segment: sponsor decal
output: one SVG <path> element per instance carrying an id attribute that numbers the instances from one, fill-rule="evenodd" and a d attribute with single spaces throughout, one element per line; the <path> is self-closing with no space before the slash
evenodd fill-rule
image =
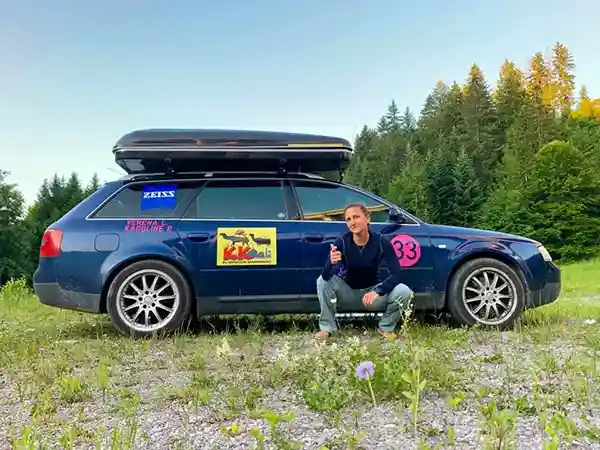
<path id="1" fill-rule="evenodd" d="M 144 211 L 154 209 L 175 209 L 176 203 L 177 185 L 148 185 L 143 188 L 141 200 L 141 210 Z"/>
<path id="2" fill-rule="evenodd" d="M 217 228 L 217 266 L 277 265 L 277 232 L 276 228 Z"/>

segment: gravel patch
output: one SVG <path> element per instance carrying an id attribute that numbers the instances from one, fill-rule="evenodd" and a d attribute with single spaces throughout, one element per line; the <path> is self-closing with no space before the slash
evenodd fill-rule
<path id="1" fill-rule="evenodd" d="M 411 421 L 410 412 L 399 405 L 386 404 L 372 408 L 363 407 L 356 410 L 343 410 L 335 420 L 330 416 L 309 411 L 295 395 L 285 391 L 269 392 L 264 400 L 274 412 L 283 413 L 292 411 L 297 417 L 292 423 L 284 424 L 280 430 L 286 440 L 299 442 L 304 449 L 335 448 L 348 448 L 348 437 L 361 431 L 365 433 L 359 448 L 372 449 L 418 449 L 420 440 L 411 435 Z M 250 431 L 255 427 L 268 437 L 270 432 L 264 420 L 250 418 L 244 415 L 229 421 L 215 422 L 215 411 L 208 407 L 203 407 L 185 414 L 178 405 L 172 403 L 152 408 L 144 408 L 139 412 L 137 420 L 139 438 L 134 448 L 141 449 L 176 448 L 178 442 L 183 448 L 204 449 L 250 449 L 255 442 Z M 482 418 L 477 408 L 472 405 L 456 410 L 448 408 L 444 399 L 433 395 L 426 395 L 422 402 L 420 421 L 421 435 L 430 446 L 439 445 L 443 448 L 470 449 L 482 449 L 482 442 L 480 422 Z M 516 448 L 525 450 L 542 448 L 542 443 L 546 438 L 536 417 L 519 417 L 516 426 Z M 106 427 L 110 429 L 118 427 L 127 432 L 122 420 L 107 413 L 106 405 L 99 404 L 85 406 L 82 414 L 90 419 L 82 427 L 95 428 Z M 2 427 L 0 434 L 0 442 L 6 443 L 0 448 L 8 449 L 7 418 L 27 420 L 27 414 L 19 407 L 3 405 L 1 409 Z M 576 439 L 574 448 L 600 449 L 600 444 L 587 439 Z M 587 413 L 597 427 L 600 419 L 600 408 L 595 408 Z M 234 424 L 238 426 L 237 434 L 228 436 L 221 429 Z M 454 438 L 452 443 L 446 441 L 450 427 L 454 428 Z M 75 416 L 75 411 L 64 410 L 63 414 L 66 418 Z M 579 412 L 577 408 L 573 408 L 571 417 L 575 418 Z M 105 410 L 105 414 L 96 414 L 100 410 Z M 268 444 L 265 448 L 277 448 Z M 2 398 L 7 398 L 3 389 Z M 48 448 L 62 448 L 57 445 Z M 85 448 L 95 448 L 91 445 Z"/>
<path id="2" fill-rule="evenodd" d="M 107 449 L 114 429 L 118 428 L 125 440 L 135 417 L 136 431 L 135 449 L 251 449 L 256 442 L 252 430 L 259 430 L 265 437 L 265 448 L 276 448 L 268 422 L 255 411 L 266 410 L 276 414 L 294 413 L 293 420 L 285 421 L 276 427 L 282 441 L 306 449 L 346 449 L 355 437 L 359 443 L 355 448 L 372 449 L 403 449 L 436 448 L 480 449 L 494 420 L 486 417 L 481 408 L 492 401 L 501 409 L 521 405 L 516 418 L 514 432 L 515 446 L 506 448 L 540 449 L 548 437 L 541 423 L 542 412 L 562 411 L 579 431 L 573 438 L 573 448 L 600 449 L 600 405 L 598 401 L 597 376 L 587 390 L 573 382 L 580 376 L 579 383 L 588 380 L 573 358 L 584 355 L 587 350 L 571 342 L 558 340 L 544 344 L 537 344 L 509 333 L 472 336 L 474 343 L 451 349 L 454 361 L 462 370 L 456 390 L 442 394 L 426 388 L 418 417 L 418 436 L 413 435 L 411 412 L 406 404 L 396 401 L 385 402 L 374 407 L 363 401 L 353 401 L 351 405 L 335 412 L 325 413 L 310 410 L 303 398 L 301 388 L 293 383 L 265 389 L 253 412 L 237 411 L 227 413 L 225 391 L 233 374 L 223 360 L 228 344 L 221 339 L 211 340 L 212 350 L 203 361 L 207 367 L 220 368 L 224 381 L 205 389 L 214 396 L 205 404 L 193 405 L 173 393 L 186 389 L 199 373 L 182 367 L 181 361 L 190 356 L 183 351 L 178 364 L 173 361 L 174 345 L 170 340 L 133 355 L 126 352 L 111 374 L 111 382 L 119 386 L 104 395 L 90 382 L 91 398 L 69 404 L 57 398 L 55 385 L 52 390 L 57 410 L 36 422 L 31 413 L 43 405 L 43 401 L 32 384 L 21 400 L 20 391 L 25 385 L 7 374 L 0 374 L 0 449 L 8 449 L 11 425 L 18 435 L 28 423 L 48 448 L 63 448 L 57 441 L 66 426 L 76 426 L 76 435 L 88 442 L 75 448 L 94 448 L 95 435 L 104 430 L 103 439 Z M 249 344 L 247 348 L 230 348 L 229 359 L 246 364 L 271 364 L 325 351 L 342 352 L 350 345 L 363 347 L 369 344 L 369 336 L 361 335 L 330 344 L 314 344 L 307 335 L 283 336 L 279 335 Z M 537 367 L 539 388 L 549 397 L 555 391 L 561 393 L 560 402 L 542 411 L 532 409 L 536 399 L 536 389 L 531 376 Z M 452 407 L 450 399 L 464 394 L 464 399 Z M 241 390 L 257 383 L 253 380 Z M 423 441 L 430 447 L 420 447 Z"/>

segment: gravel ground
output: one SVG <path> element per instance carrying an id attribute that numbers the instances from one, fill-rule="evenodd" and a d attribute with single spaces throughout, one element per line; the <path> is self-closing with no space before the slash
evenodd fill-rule
<path id="1" fill-rule="evenodd" d="M 285 442 L 299 441 L 304 449 L 335 449 L 350 448 L 348 442 L 353 433 L 364 432 L 364 437 L 356 448 L 373 449 L 403 449 L 436 448 L 483 449 L 484 418 L 476 398 L 468 397 L 456 408 L 449 406 L 447 398 L 433 391 L 426 391 L 422 399 L 419 417 L 419 438 L 413 437 L 410 411 L 401 403 L 387 403 L 372 407 L 363 404 L 343 409 L 334 414 L 317 413 L 308 409 L 299 390 L 292 385 L 267 390 L 259 401 L 259 407 L 278 413 L 294 412 L 295 420 L 278 426 Z M 133 373 L 130 366 L 124 365 L 116 376 L 124 387 L 140 395 L 141 403 L 136 414 L 137 436 L 134 448 L 149 449 L 191 448 L 196 449 L 251 449 L 254 442 L 251 431 L 256 426 L 267 436 L 265 448 L 285 448 L 271 445 L 269 428 L 263 418 L 250 417 L 243 412 L 230 419 L 223 416 L 223 404 L 215 403 L 197 407 L 172 399 L 165 399 L 163 391 L 166 384 L 174 388 L 186 386 L 194 374 L 190 371 L 170 369 L 164 363 L 170 352 L 150 351 L 145 355 L 148 371 Z M 480 385 L 496 391 L 488 393 L 487 400 L 502 401 L 502 388 L 512 398 L 520 397 L 531 400 L 533 391 L 531 380 L 521 375 L 543 354 L 552 355 L 558 369 L 540 374 L 540 381 L 547 392 L 564 387 L 566 374 L 561 368 L 572 356 L 581 351 L 572 342 L 556 340 L 543 347 L 526 340 L 517 344 L 508 334 L 497 335 L 478 344 L 452 350 L 456 361 L 464 366 L 471 365 L 473 375 Z M 78 425 L 78 436 L 106 427 L 110 430 L 117 427 L 126 435 L 129 422 L 115 412 L 115 405 L 123 402 L 123 394 L 112 392 L 105 396 L 94 390 L 92 400 L 59 405 L 52 422 L 40 423 L 39 433 L 46 438 L 54 436 L 54 443 L 62 431 L 57 425 L 57 417 Z M 30 422 L 32 408 L 36 401 L 29 398 L 21 404 L 18 393 L 18 384 L 7 375 L 0 375 L 0 449 L 9 449 L 8 439 L 11 424 L 18 426 Z M 540 413 L 519 412 L 516 422 L 515 446 L 505 448 L 542 449 L 542 442 L 549 439 L 540 425 Z M 600 407 L 593 387 L 588 401 L 572 399 L 561 406 L 578 427 L 599 431 L 600 427 Z M 289 352 L 284 335 L 263 349 L 262 358 L 267 361 Z M 581 436 L 574 437 L 573 448 L 600 449 L 600 436 Z M 321 351 L 306 339 L 296 347 L 306 352 Z M 232 426 L 235 432 L 227 433 L 222 428 Z M 452 442 L 447 440 L 451 429 L 454 433 Z M 104 436 L 105 443 L 111 435 L 108 431 Z M 421 440 L 431 447 L 420 447 Z"/>
<path id="2" fill-rule="evenodd" d="M 230 422 L 217 423 L 213 408 L 202 407 L 186 416 L 180 407 L 174 404 L 151 408 L 142 408 L 138 414 L 138 435 L 143 436 L 134 447 L 140 449 L 159 449 L 176 448 L 178 442 L 183 444 L 182 448 L 205 449 L 250 449 L 254 441 L 249 430 L 258 426 L 264 434 L 268 435 L 269 431 L 263 420 L 252 419 L 244 416 Z M 348 448 L 344 437 L 352 433 L 356 411 L 343 411 L 340 418 L 347 428 L 343 430 L 327 416 L 309 411 L 294 392 L 269 392 L 264 402 L 275 412 L 293 411 L 296 415 L 296 421 L 281 428 L 286 439 L 300 442 L 305 449 L 333 448 Z M 481 415 L 476 407 L 469 406 L 457 411 L 448 408 L 444 399 L 434 396 L 424 396 L 420 418 L 421 428 L 426 427 L 428 436 L 424 436 L 430 446 L 440 444 L 438 448 L 477 449 L 483 448 L 479 428 Z M 419 439 L 415 439 L 410 432 L 411 420 L 409 411 L 404 411 L 391 405 L 383 405 L 373 408 L 361 408 L 358 420 L 358 429 L 366 434 L 359 448 L 372 449 L 419 449 Z M 542 441 L 546 439 L 536 417 L 520 417 L 517 422 L 516 441 L 518 449 L 542 449 Z M 122 420 L 111 416 L 106 405 L 97 404 L 84 407 L 82 412 L 91 419 L 86 425 L 94 428 L 119 426 Z M 21 418 L 25 422 L 28 414 L 16 404 L 17 398 L 14 392 L 8 399 L 14 401 L 13 405 L 3 404 L 0 410 L 1 423 L 0 442 L 7 442 L 9 419 Z M 600 443 L 585 439 L 579 439 L 574 442 L 574 448 L 600 449 Z M 600 427 L 600 408 L 593 408 L 587 412 L 589 419 L 596 427 Z M 239 427 L 239 435 L 230 437 L 223 434 L 222 427 L 236 423 Z M 453 444 L 444 442 L 449 426 L 455 429 Z M 75 412 L 64 410 L 65 417 L 73 417 Z M 573 419 L 581 412 L 576 408 L 572 408 Z M 3 385 L 2 392 L 3 399 L 7 399 L 7 389 Z M 1 449 L 10 449 L 6 443 Z M 104 409 L 105 414 L 97 414 Z"/>

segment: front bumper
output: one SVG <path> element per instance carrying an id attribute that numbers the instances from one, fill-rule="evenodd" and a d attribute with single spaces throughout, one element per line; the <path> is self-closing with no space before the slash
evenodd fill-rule
<path id="1" fill-rule="evenodd" d="M 42 304 L 59 308 L 92 313 L 101 313 L 100 304 L 101 296 L 98 294 L 94 294 L 75 291 L 63 289 L 57 282 L 50 282 L 48 283 L 34 283 L 34 289 L 37 296 Z"/>
<path id="2" fill-rule="evenodd" d="M 543 288 L 538 290 L 528 292 L 527 299 L 527 307 L 533 308 L 552 303 L 559 298 L 561 290 L 561 272 L 559 268 L 552 263 L 547 263 L 546 281 Z"/>

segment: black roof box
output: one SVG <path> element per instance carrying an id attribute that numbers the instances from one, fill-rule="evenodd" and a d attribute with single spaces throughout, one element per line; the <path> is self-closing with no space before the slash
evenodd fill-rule
<path id="1" fill-rule="evenodd" d="M 115 162 L 129 174 L 195 172 L 247 172 L 256 171 L 301 172 L 316 173 L 337 171 L 341 174 L 347 166 L 353 150 L 349 141 L 336 137 L 296 133 L 244 130 L 198 129 L 148 129 L 134 131 L 123 136 L 118 140 L 113 149 Z"/>

